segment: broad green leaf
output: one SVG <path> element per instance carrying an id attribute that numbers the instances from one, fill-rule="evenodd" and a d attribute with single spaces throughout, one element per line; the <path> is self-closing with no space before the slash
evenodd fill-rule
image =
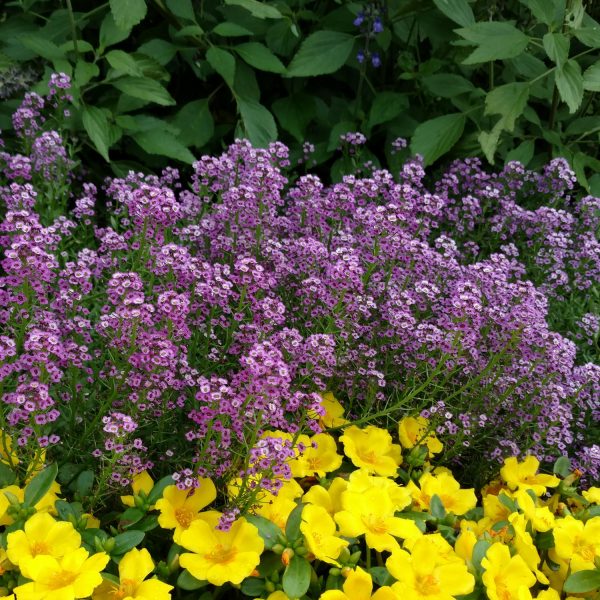
<path id="1" fill-rule="evenodd" d="M 499 121 L 490 132 L 482 131 L 479 134 L 477 139 L 486 158 L 490 164 L 495 164 L 494 156 L 499 143 L 502 127 Z"/>
<path id="2" fill-rule="evenodd" d="M 583 88 L 586 90 L 596 92 L 600 91 L 600 60 L 595 63 L 586 69 L 586 70 L 583 74 Z"/>
<path id="3" fill-rule="evenodd" d="M 378 567 L 373 567 L 368 571 L 372 577 L 373 581 L 379 586 L 391 586 L 395 581 L 386 568 L 377 566 Z"/>
<path id="4" fill-rule="evenodd" d="M 250 576 L 243 580 L 241 587 L 241 592 L 246 596 L 252 597 L 257 597 L 261 595 L 265 592 L 265 579 L 258 577 L 254 577 Z"/>
<path id="5" fill-rule="evenodd" d="M 263 44 L 256 42 L 250 42 L 237 45 L 233 49 L 243 60 L 251 66 L 259 70 L 277 73 L 281 73 L 285 72 L 285 67 L 278 57 L 274 54 Z"/>
<path id="6" fill-rule="evenodd" d="M 296 140 L 300 142 L 304 141 L 306 127 L 315 116 L 316 110 L 314 98 L 310 95 L 302 92 L 293 96 L 281 98 L 275 101 L 271 107 L 281 127 L 293 135 Z"/>
<path id="7" fill-rule="evenodd" d="M 87 133 L 100 155 L 108 162 L 110 161 L 108 151 L 110 144 L 110 140 L 108 132 L 108 120 L 105 114 L 100 108 L 93 106 L 84 106 L 82 109 L 82 122 Z"/>
<path id="8" fill-rule="evenodd" d="M 145 536 L 144 532 L 135 530 L 131 530 L 119 534 L 113 538 L 115 543 L 113 550 L 111 551 L 111 555 L 119 556 L 127 552 L 138 545 L 142 541 Z"/>
<path id="9" fill-rule="evenodd" d="M 596 131 L 600 130 L 600 116 L 590 116 L 588 117 L 582 117 L 574 120 L 568 125 L 565 131 L 565 135 L 575 135 L 590 134 Z"/>
<path id="10" fill-rule="evenodd" d="M 488 550 L 492 546 L 491 542 L 484 540 L 479 540 L 473 548 L 472 557 L 471 561 L 476 568 L 480 568 L 481 562 L 485 556 Z"/>
<path id="11" fill-rule="evenodd" d="M 547 55 L 554 63 L 560 67 L 565 63 L 568 58 L 569 53 L 570 41 L 568 37 L 561 33 L 546 33 L 543 38 L 543 44 Z"/>
<path id="12" fill-rule="evenodd" d="M 568 457 L 564 456 L 560 456 L 556 461 L 553 467 L 553 473 L 560 476 L 564 478 L 570 474 L 571 470 L 571 462 Z"/>
<path id="13" fill-rule="evenodd" d="M 212 116 L 209 109 L 208 99 L 201 99 L 190 102 L 182 107 L 175 116 L 172 123 L 181 130 L 177 138 L 186 146 L 192 146 L 200 148 L 209 142 L 213 135 L 214 131 L 214 124 Z"/>
<path id="14" fill-rule="evenodd" d="M 475 18 L 472 10 L 467 0 L 434 0 L 434 3 L 439 10 L 447 17 L 454 22 L 464 27 L 467 27 L 475 23 Z"/>
<path id="15" fill-rule="evenodd" d="M 385 91 L 377 94 L 372 103 L 368 119 L 368 127 L 369 129 L 379 124 L 385 123 L 390 121 L 400 114 L 409 107 L 409 102 L 407 96 L 396 92 Z"/>
<path id="16" fill-rule="evenodd" d="M 56 478 L 58 471 L 58 467 L 56 463 L 53 463 L 45 468 L 31 479 L 25 488 L 24 495 L 24 505 L 28 507 L 33 507 L 43 498 L 50 489 Z"/>
<path id="17" fill-rule="evenodd" d="M 187 38 L 185 37 L 194 38 L 200 38 L 204 35 L 204 31 L 197 23 L 192 25 L 188 25 L 178 30 L 175 34 L 174 38 Z"/>
<path id="18" fill-rule="evenodd" d="M 600 173 L 596 173 L 590 177 L 589 182 L 589 190 L 591 194 L 597 197 L 600 197 Z M 600 515 L 600 506 L 597 506 L 598 512 Z"/>
<path id="19" fill-rule="evenodd" d="M 501 22 L 486 21 L 476 23 L 470 27 L 457 29 L 456 32 L 463 38 L 477 47 L 463 62 L 463 64 L 477 64 L 483 62 L 512 58 L 516 57 L 524 51 L 529 42 L 529 37 L 509 23 Z"/>
<path id="20" fill-rule="evenodd" d="M 74 81 L 77 87 L 82 87 L 86 85 L 90 80 L 99 75 L 99 67 L 94 63 L 89 63 L 82 60 L 78 60 L 75 66 L 74 77 Z"/>
<path id="21" fill-rule="evenodd" d="M 551 27 L 557 16 L 557 12 L 552 1 L 553 0 L 520 0 L 522 4 L 528 7 L 535 18 L 539 21 Z M 561 23 L 563 19 L 559 16 Z"/>
<path id="22" fill-rule="evenodd" d="M 145 76 L 135 59 L 129 54 L 120 50 L 113 50 L 106 53 L 105 57 L 112 68 L 124 74 L 136 77 L 141 77 Z"/>
<path id="23" fill-rule="evenodd" d="M 256 527 L 265 544 L 265 548 L 269 550 L 276 544 L 277 544 L 282 533 L 278 526 L 262 516 L 249 514 L 245 516 L 247 521 Z"/>
<path id="24" fill-rule="evenodd" d="M 442 519 L 447 515 L 446 510 L 440 498 L 436 493 L 431 497 L 430 508 L 429 513 L 436 519 Z"/>
<path id="25" fill-rule="evenodd" d="M 177 587 L 185 591 L 194 591 L 206 587 L 208 584 L 208 582 L 204 580 L 199 580 L 192 576 L 185 568 L 180 574 L 177 580 Z"/>
<path id="26" fill-rule="evenodd" d="M 505 162 L 514 161 L 518 161 L 526 167 L 532 159 L 534 154 L 535 148 L 535 144 L 533 140 L 526 140 L 515 148 L 508 152 L 506 156 Z"/>
<path id="27" fill-rule="evenodd" d="M 279 10 L 273 6 L 264 2 L 256 0 L 225 0 L 225 4 L 230 5 L 239 6 L 247 10 L 255 17 L 259 19 L 280 19 L 284 17 Z"/>
<path id="28" fill-rule="evenodd" d="M 195 14 L 193 6 L 191 0 L 166 0 L 166 5 L 170 12 L 176 16 L 180 18 L 195 22 Z"/>
<path id="29" fill-rule="evenodd" d="M 108 12 L 103 20 L 100 28 L 99 39 L 100 46 L 99 51 L 102 55 L 104 49 L 120 42 L 128 38 L 131 31 L 131 27 L 127 28 L 121 27 L 116 24 L 112 14 L 113 13 Z"/>
<path id="30" fill-rule="evenodd" d="M 249 36 L 253 35 L 253 32 L 235 23 L 227 22 L 217 24 L 213 29 L 212 32 L 221 36 L 226 37 L 234 37 Z"/>
<path id="31" fill-rule="evenodd" d="M 130 507 L 125 510 L 119 517 L 119 527 L 123 529 L 127 529 L 140 522 L 145 514 L 141 509 L 134 507 Z"/>
<path id="32" fill-rule="evenodd" d="M 260 101 L 261 92 L 256 77 L 256 71 L 245 62 L 239 58 L 236 58 L 236 67 L 234 83 L 234 96 L 237 95 L 252 99 L 256 101 Z"/>
<path id="33" fill-rule="evenodd" d="M 277 140 L 277 127 L 274 119 L 271 113 L 265 107 L 255 100 L 242 97 L 237 97 L 237 102 L 245 131 L 248 138 L 253 145 L 257 147 L 266 147 L 270 142 Z"/>
<path id="34" fill-rule="evenodd" d="M 323 30 L 315 32 L 305 39 L 289 65 L 287 74 L 291 77 L 299 77 L 314 76 L 332 73 L 341 68 L 349 57 L 354 45 L 354 39 L 352 35 L 340 32 Z"/>
<path id="35" fill-rule="evenodd" d="M 75 486 L 76 486 L 76 490 L 80 495 L 81 497 L 88 496 L 93 486 L 95 476 L 94 471 L 90 470 L 83 470 L 77 478 Z"/>
<path id="36" fill-rule="evenodd" d="M 160 65 L 164 66 L 170 62 L 174 57 L 177 51 L 177 47 L 172 44 L 171 43 L 161 39 L 155 38 L 141 45 L 137 50 L 138 53 L 143 54 L 152 58 L 157 61 Z"/>
<path id="37" fill-rule="evenodd" d="M 6 487 L 14 483 L 16 479 L 16 474 L 7 464 L 0 462 L 0 487 Z"/>
<path id="38" fill-rule="evenodd" d="M 585 45 L 592 48 L 600 48 L 600 27 L 583 27 L 583 28 L 574 29 L 573 33 L 578 40 Z"/>
<path id="39" fill-rule="evenodd" d="M 564 591 L 568 593 L 586 593 L 600 588 L 600 569 L 593 570 L 584 570 L 573 573 L 567 578 L 564 584 Z"/>
<path id="40" fill-rule="evenodd" d="M 159 83 L 153 79 L 127 76 L 111 82 L 111 84 L 125 94 L 137 98 L 155 103 L 163 106 L 174 105 L 175 101 L 164 87 Z"/>
<path id="41" fill-rule="evenodd" d="M 451 149 L 460 138 L 464 130 L 466 118 L 463 113 L 454 113 L 435 118 L 421 123 L 416 129 L 411 141 L 411 152 L 422 155 L 426 166 L 431 164 Z"/>
<path id="42" fill-rule="evenodd" d="M 445 98 L 452 98 L 461 94 L 471 92 L 477 88 L 467 79 L 459 75 L 447 73 L 440 73 L 424 77 L 422 81 L 425 86 L 433 95 Z"/>
<path id="43" fill-rule="evenodd" d="M 142 21 L 146 15 L 147 10 L 146 1 L 144 0 L 110 0 L 110 9 L 116 25 L 122 29 L 130 29 Z"/>
<path id="44" fill-rule="evenodd" d="M 529 84 L 522 82 L 516 82 L 507 84 L 497 87 L 487 94 L 485 102 L 485 114 L 497 114 L 501 115 L 502 128 L 510 131 L 514 130 L 515 121 L 522 113 L 527 103 L 529 95 Z"/>
<path id="45" fill-rule="evenodd" d="M 235 57 L 229 52 L 213 46 L 211 46 L 206 53 L 206 59 L 213 68 L 226 82 L 231 89 L 234 85 L 235 69 Z"/>
<path id="46" fill-rule="evenodd" d="M 178 127 L 158 118 L 144 114 L 137 114 L 135 115 L 118 115 L 115 119 L 116 124 L 124 130 L 135 132 L 147 131 L 157 129 L 165 130 L 179 137 L 181 131 Z"/>
<path id="47" fill-rule="evenodd" d="M 581 104 L 583 97 L 583 83 L 584 83 L 579 64 L 574 60 L 570 59 L 561 68 L 557 68 L 555 74 L 555 80 L 561 99 L 568 105 L 570 113 L 574 113 Z"/>
<path id="48" fill-rule="evenodd" d="M 304 558 L 296 555 L 293 556 L 285 570 L 282 579 L 283 590 L 288 597 L 293 598 L 301 598 L 309 589 L 312 570 L 309 562 Z"/>
<path id="49" fill-rule="evenodd" d="M 131 136 L 142 149 L 149 154 L 156 155 L 165 156 L 191 165 L 195 160 L 194 156 L 178 138 L 167 130 L 159 130 L 158 129 L 133 133 Z"/>
<path id="50" fill-rule="evenodd" d="M 302 513 L 304 508 L 304 504 L 300 503 L 293 509 L 287 519 L 285 532 L 287 540 L 292 543 L 296 541 L 301 535 L 300 531 L 300 527 L 302 522 Z"/>
<path id="51" fill-rule="evenodd" d="M 88 42 L 84 40 L 79 39 L 77 42 L 77 49 L 79 53 L 86 53 L 94 51 L 94 47 Z M 70 40 L 60 45 L 60 50 L 64 52 L 69 52 L 74 51 L 74 44 L 73 40 Z"/>
<path id="52" fill-rule="evenodd" d="M 26 48 L 36 53 L 37 55 L 50 61 L 65 59 L 66 55 L 64 50 L 61 50 L 58 46 L 48 39 L 38 34 L 27 34 L 29 35 L 24 35 L 19 38 L 20 43 Z"/>

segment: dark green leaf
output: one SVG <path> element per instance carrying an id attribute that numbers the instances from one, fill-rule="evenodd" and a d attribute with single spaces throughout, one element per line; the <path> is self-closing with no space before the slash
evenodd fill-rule
<path id="1" fill-rule="evenodd" d="M 596 173 L 590 177 L 589 182 L 589 193 L 596 197 L 600 197 L 600 173 Z M 590 516 L 594 516 L 591 511 L 595 510 L 596 514 L 595 516 L 600 516 L 600 506 L 590 507 Z"/>
<path id="2" fill-rule="evenodd" d="M 178 138 L 167 130 L 159 130 L 155 129 L 151 130 L 133 133 L 131 136 L 142 149 L 149 154 L 156 155 L 165 156 L 191 165 L 195 160 L 194 156 Z"/>
<path id="3" fill-rule="evenodd" d="M 354 44 L 354 39 L 352 35 L 341 32 L 323 30 L 315 32 L 305 39 L 289 65 L 287 74 L 291 77 L 301 77 L 322 75 L 335 72 L 343 66 L 350 55 Z"/>
<path id="4" fill-rule="evenodd" d="M 473 548 L 472 559 L 472 563 L 476 568 L 480 568 L 481 562 L 485 556 L 488 550 L 492 546 L 491 542 L 484 540 L 479 540 Z"/>
<path id="5" fill-rule="evenodd" d="M 535 149 L 535 144 L 533 140 L 525 140 L 515 148 L 509 151 L 506 156 L 505 161 L 506 163 L 510 161 L 517 161 L 526 166 L 529 164 L 533 157 Z"/>
<path id="6" fill-rule="evenodd" d="M 564 456 L 560 456 L 556 461 L 553 467 L 553 473 L 560 476 L 564 478 L 570 474 L 571 468 L 571 463 L 568 457 Z"/>
<path id="7" fill-rule="evenodd" d="M 555 78 L 556 83 L 561 99 L 568 105 L 570 113 L 574 113 L 581 104 L 583 97 L 583 79 L 579 65 L 575 60 L 571 59 L 566 62 L 562 67 L 556 69 Z"/>
<path id="8" fill-rule="evenodd" d="M 114 548 L 111 553 L 113 555 L 118 556 L 127 552 L 138 545 L 145 538 L 145 533 L 141 531 L 131 530 L 119 534 L 113 538 L 115 543 Z"/>
<path id="9" fill-rule="evenodd" d="M 409 102 L 406 95 L 389 91 L 385 91 L 377 94 L 372 103 L 368 119 L 368 127 L 369 129 L 377 125 L 391 121 L 409 107 Z"/>
<path id="10" fill-rule="evenodd" d="M 107 13 L 101 24 L 99 38 L 100 46 L 99 50 L 101 54 L 105 48 L 118 43 L 129 37 L 131 31 L 131 27 L 127 28 L 119 27 L 115 22 L 112 13 Z"/>
<path id="11" fill-rule="evenodd" d="M 28 507 L 33 507 L 43 498 L 50 489 L 56 478 L 58 471 L 58 467 L 56 463 L 53 463 L 37 474 L 26 486 L 24 494 L 24 505 Z"/>
<path id="12" fill-rule="evenodd" d="M 192 38 L 198 38 L 203 37 L 204 31 L 199 25 L 195 24 L 194 25 L 190 25 L 183 27 L 176 32 L 175 35 L 176 38 L 183 38 L 187 37 Z"/>
<path id="13" fill-rule="evenodd" d="M 226 37 L 234 37 L 249 36 L 253 35 L 253 32 L 235 23 L 227 22 L 217 24 L 213 29 L 212 32 L 221 36 Z"/>
<path id="14" fill-rule="evenodd" d="M 262 516 L 249 514 L 245 516 L 247 521 L 256 527 L 265 544 L 265 548 L 269 550 L 276 544 L 277 544 L 282 532 L 275 524 Z"/>
<path id="15" fill-rule="evenodd" d="M 202 99 L 190 102 L 181 108 L 175 116 L 172 123 L 181 130 L 177 138 L 186 146 L 192 146 L 200 148 L 210 141 L 213 135 L 214 129 L 213 119 L 209 109 L 208 99 Z"/>
<path id="16" fill-rule="evenodd" d="M 16 473 L 6 464 L 0 461 L 0 488 L 5 487 L 11 485 L 15 482 L 16 478 Z"/>
<path id="17" fill-rule="evenodd" d="M 429 513 L 436 519 L 443 519 L 446 515 L 446 510 L 440 498 L 436 493 L 431 498 L 430 504 L 430 508 Z"/>
<path id="18" fill-rule="evenodd" d="M 157 61 L 160 65 L 165 66 L 173 59 L 177 51 L 177 47 L 167 41 L 157 38 L 155 38 L 143 44 L 138 48 L 137 52 L 150 57 Z"/>
<path id="19" fill-rule="evenodd" d="M 262 105 L 258 102 L 248 98 L 238 97 L 237 102 L 245 131 L 248 138 L 255 147 L 266 147 L 270 142 L 277 140 L 277 127 L 274 119 L 271 113 Z"/>
<path id="20" fill-rule="evenodd" d="M 294 136 L 296 140 L 300 142 L 304 141 L 306 127 L 315 116 L 316 109 L 314 99 L 310 94 L 301 93 L 291 96 L 278 99 L 272 104 L 272 109 L 279 122 L 280 126 Z"/>
<path id="21" fill-rule="evenodd" d="M 329 138 L 327 147 L 327 151 L 337 150 L 340 146 L 340 136 L 346 133 L 356 131 L 357 129 L 356 123 L 352 121 L 347 121 L 343 120 L 336 123 L 331 129 L 329 134 Z"/>
<path id="22" fill-rule="evenodd" d="M 76 490 L 82 497 L 87 496 L 90 492 L 93 486 L 95 476 L 93 470 L 86 470 L 81 472 L 77 478 L 75 486 Z"/>
<path id="23" fill-rule="evenodd" d="M 116 25 L 122 29 L 130 29 L 142 21 L 146 15 L 147 9 L 145 0 L 110 0 L 110 8 Z"/>
<path id="24" fill-rule="evenodd" d="M 153 79 L 127 76 L 111 82 L 113 86 L 125 94 L 143 100 L 149 101 L 161 105 L 166 106 L 175 104 L 175 100 L 171 96 L 167 90 L 159 83 Z"/>
<path id="25" fill-rule="evenodd" d="M 248 577 L 242 582 L 241 586 L 241 590 L 244 595 L 251 597 L 256 597 L 261 595 L 265 590 L 265 580 L 261 578 L 257 577 Z"/>
<path id="26" fill-rule="evenodd" d="M 145 513 L 141 509 L 133 507 L 129 507 L 120 515 L 119 522 L 119 526 L 126 529 L 136 524 L 144 517 Z"/>
<path id="27" fill-rule="evenodd" d="M 301 598 L 309 589 L 312 570 L 310 564 L 305 558 L 295 555 L 292 558 L 283 575 L 282 582 L 283 590 L 288 597 L 293 598 Z"/>
<path id="28" fill-rule="evenodd" d="M 568 37 L 561 33 L 546 33 L 543 38 L 543 43 L 546 53 L 551 60 L 560 67 L 565 63 L 568 58 L 569 53 L 570 41 Z"/>
<path id="29" fill-rule="evenodd" d="M 247 10 L 255 17 L 259 19 L 279 19 L 284 17 L 278 9 L 264 2 L 256 0 L 225 0 L 225 4 L 239 6 Z"/>
<path id="30" fill-rule="evenodd" d="M 99 67 L 95 64 L 86 62 L 82 60 L 78 60 L 75 66 L 74 77 L 75 84 L 79 87 L 84 87 L 90 80 L 99 75 Z"/>
<path id="31" fill-rule="evenodd" d="M 461 94 L 471 92 L 475 90 L 475 86 L 468 80 L 462 76 L 448 73 L 441 73 L 423 77 L 423 84 L 433 95 L 445 98 L 451 98 Z"/>
<path id="32" fill-rule="evenodd" d="M 568 593 L 585 593 L 593 591 L 600 587 L 600 569 L 594 570 L 584 570 L 573 573 L 566 579 L 563 589 Z"/>
<path id="33" fill-rule="evenodd" d="M 20 37 L 19 40 L 22 45 L 32 51 L 39 56 L 50 61 L 65 59 L 66 57 L 65 51 L 60 49 L 58 46 L 48 39 L 38 34 L 29 34 Z"/>
<path id="34" fill-rule="evenodd" d="M 583 87 L 585 90 L 597 92 L 600 91 L 600 60 L 595 63 L 587 68 L 583 74 Z"/>
<path id="35" fill-rule="evenodd" d="M 183 570 L 180 574 L 177 580 L 177 587 L 185 591 L 193 591 L 204 588 L 208 585 L 208 582 L 203 580 L 199 580 L 192 576 L 187 570 Z"/>
<path id="36" fill-rule="evenodd" d="M 475 18 L 472 10 L 467 0 L 434 0 L 434 3 L 439 10 L 447 17 L 454 22 L 464 27 L 467 27 L 475 23 Z"/>
<path id="37" fill-rule="evenodd" d="M 61 520 L 66 521 L 70 520 L 70 518 L 76 520 L 82 516 L 83 512 L 82 505 L 79 503 L 69 503 L 63 500 L 57 500 L 55 503 L 55 507 L 58 514 Z"/>
<path id="38" fill-rule="evenodd" d="M 546 532 L 538 533 L 535 538 L 535 546 L 541 550 L 548 550 L 554 547 L 555 543 L 554 536 L 552 530 Z"/>
<path id="39" fill-rule="evenodd" d="M 600 48 L 600 28 L 596 27 L 585 27 L 576 29 L 573 32 L 575 36 L 580 42 L 589 47 L 594 48 Z"/>
<path id="40" fill-rule="evenodd" d="M 180 18 L 191 21 L 195 21 L 195 14 L 193 6 L 191 0 L 166 0 L 167 7 L 171 13 Z"/>
<path id="41" fill-rule="evenodd" d="M 136 132 L 147 131 L 156 129 L 165 130 L 174 135 L 179 136 L 181 131 L 178 127 L 161 119 L 144 114 L 139 114 L 135 115 L 123 115 L 117 116 L 115 120 L 117 125 L 128 132 Z"/>
<path id="42" fill-rule="evenodd" d="M 516 119 L 522 114 L 527 102 L 529 95 L 529 83 L 516 82 L 507 84 L 497 87 L 487 94 L 485 104 L 485 114 L 497 114 L 501 115 L 501 127 L 506 130 L 513 131 Z"/>
<path id="43" fill-rule="evenodd" d="M 245 62 L 259 70 L 277 73 L 281 73 L 285 72 L 285 65 L 264 45 L 257 42 L 249 42 L 244 44 L 236 45 L 233 49 Z"/>
<path id="44" fill-rule="evenodd" d="M 235 73 L 235 57 L 229 52 L 213 46 L 206 52 L 206 59 L 213 68 L 226 82 L 233 89 Z"/>
<path id="45" fill-rule="evenodd" d="M 302 515 L 304 504 L 300 503 L 292 511 L 288 517 L 286 524 L 286 528 L 285 532 L 287 540 L 292 543 L 299 539 L 300 535 L 300 526 L 302 522 Z"/>
<path id="46" fill-rule="evenodd" d="M 425 165 L 430 165 L 451 149 L 460 138 L 463 132 L 466 118 L 462 113 L 453 113 L 432 119 L 420 124 L 416 129 L 411 141 L 411 151 L 422 155 L 424 159 Z"/>
<path id="47" fill-rule="evenodd" d="M 370 573 L 374 582 L 379 586 L 390 586 L 395 581 L 388 571 L 385 567 L 372 567 L 368 572 Z"/>
<path id="48" fill-rule="evenodd" d="M 112 50 L 104 56 L 112 68 L 124 74 L 136 77 L 143 77 L 143 73 L 134 58 L 129 54 L 120 50 Z"/>
<path id="49" fill-rule="evenodd" d="M 549 26 L 552 25 L 556 18 L 556 11 L 554 4 L 551 0 L 520 0 L 522 4 L 528 7 L 536 19 Z M 563 18 L 559 17 L 561 22 Z"/>
<path id="50" fill-rule="evenodd" d="M 475 64 L 495 60 L 514 58 L 524 51 L 529 42 L 529 37 L 509 23 L 503 22 L 484 21 L 476 23 L 470 27 L 457 29 L 457 33 L 477 47 L 462 64 Z"/>
<path id="51" fill-rule="evenodd" d="M 574 120 L 568 125 L 565 131 L 565 135 L 577 135 L 590 134 L 600 130 L 600 116 L 591 116 L 587 117 L 582 117 Z"/>

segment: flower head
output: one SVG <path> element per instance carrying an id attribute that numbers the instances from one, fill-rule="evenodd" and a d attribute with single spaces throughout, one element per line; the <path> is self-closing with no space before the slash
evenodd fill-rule
<path id="1" fill-rule="evenodd" d="M 417 445 L 423 445 L 427 446 L 430 455 L 437 454 L 443 450 L 443 445 L 434 434 L 429 432 L 430 430 L 429 420 L 421 416 L 413 417 L 408 416 L 402 419 L 399 423 L 398 429 L 400 442 L 404 448 L 410 449 Z"/>
<path id="2" fill-rule="evenodd" d="M 371 576 L 365 571 L 359 567 L 355 567 L 357 568 L 348 575 L 343 584 L 343 591 L 337 590 L 330 590 L 326 591 L 321 595 L 319 600 L 398 600 L 398 595 L 388 586 L 384 586 L 380 588 L 372 595 L 373 583 Z"/>
<path id="3" fill-rule="evenodd" d="M 340 438 L 344 446 L 344 451 L 356 467 L 365 468 L 368 472 L 383 476 L 394 476 L 401 462 L 401 451 L 400 446 L 392 443 L 392 438 L 388 431 L 372 426 L 361 429 L 355 426 L 349 426 Z"/>
<path id="4" fill-rule="evenodd" d="M 555 487 L 561 482 L 558 478 L 552 475 L 538 474 L 539 465 L 539 461 L 536 457 L 529 455 L 520 463 L 516 457 L 511 457 L 507 458 L 500 472 L 501 476 L 507 484 L 511 490 L 520 489 L 532 489 L 538 497 L 545 493 L 547 487 Z"/>
<path id="5" fill-rule="evenodd" d="M 527 594 L 528 590 L 536 583 L 536 578 L 522 557 L 518 554 L 511 557 L 509 548 L 505 545 L 500 543 L 495 543 L 490 546 L 481 564 L 485 571 L 482 577 L 489 600 L 519 600 L 523 593 Z"/>
<path id="6" fill-rule="evenodd" d="M 461 489 L 459 484 L 450 473 L 443 471 L 436 474 L 428 472 L 423 474 L 420 479 L 418 488 L 411 480 L 407 486 L 410 490 L 415 504 L 422 510 L 430 510 L 430 505 L 431 499 L 435 494 L 439 497 L 446 511 L 461 516 L 476 506 L 477 500 L 473 489 Z"/>
<path id="7" fill-rule="evenodd" d="M 348 542 L 342 539 L 336 535 L 336 526 L 334 521 L 324 507 L 310 504 L 304 507 L 302 513 L 302 521 L 300 527 L 308 548 L 313 555 L 319 560 L 338 566 L 337 558 L 338 558 L 342 549 L 348 546 Z"/>

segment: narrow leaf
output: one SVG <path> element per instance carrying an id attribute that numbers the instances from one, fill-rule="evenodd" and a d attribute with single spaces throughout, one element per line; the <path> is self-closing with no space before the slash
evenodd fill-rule
<path id="1" fill-rule="evenodd" d="M 113 555 L 118 556 L 127 552 L 139 544 L 145 536 L 144 532 L 135 530 L 131 530 L 119 534 L 113 538 L 115 543 L 114 548 L 111 553 Z"/>
<path id="2" fill-rule="evenodd" d="M 33 507 L 43 498 L 50 489 L 56 478 L 58 471 L 58 467 L 56 463 L 53 463 L 37 474 L 26 486 L 24 494 L 24 504 L 28 507 Z"/>

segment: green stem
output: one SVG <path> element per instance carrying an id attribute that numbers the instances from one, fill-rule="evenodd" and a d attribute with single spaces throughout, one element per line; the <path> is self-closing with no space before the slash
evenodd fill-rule
<path id="1" fill-rule="evenodd" d="M 68 9 L 69 20 L 71 28 L 71 32 L 73 41 L 73 45 L 76 57 L 76 61 L 77 63 L 80 59 L 79 51 L 77 41 L 77 34 L 76 23 L 74 17 L 71 0 L 66 0 L 67 9 Z"/>

